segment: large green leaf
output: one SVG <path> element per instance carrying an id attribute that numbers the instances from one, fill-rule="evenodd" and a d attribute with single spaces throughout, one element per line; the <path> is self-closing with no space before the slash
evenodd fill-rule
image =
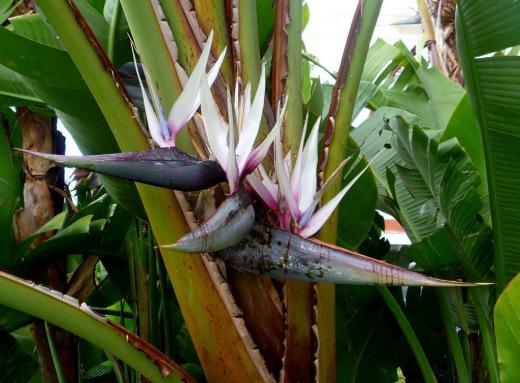
<path id="1" fill-rule="evenodd" d="M 371 171 L 367 171 L 359 178 L 340 204 L 338 223 L 337 242 L 340 246 L 351 249 L 357 248 L 366 237 L 367 233 L 371 227 L 374 216 L 377 200 L 377 188 L 375 179 Z M 367 166 L 366 158 L 356 163 L 357 155 L 359 149 L 355 141 L 350 137 L 347 146 L 347 156 L 352 156 L 349 166 L 347 163 L 345 172 L 348 174 L 343 181 L 343 186 L 349 182 Z"/>
<path id="2" fill-rule="evenodd" d="M 456 259 L 470 278 L 482 278 L 489 271 L 491 236 L 490 228 L 485 224 L 481 215 L 482 203 L 477 190 L 480 180 L 473 166 L 460 146 L 454 141 L 446 141 L 439 145 L 434 138 L 430 138 L 418 128 L 409 129 L 399 118 L 394 126 L 397 144 L 396 148 L 399 159 L 395 189 L 395 197 L 399 205 L 401 214 L 400 218 L 413 242 L 424 241 L 417 245 L 419 255 L 424 252 L 424 245 L 429 247 L 430 257 L 439 259 L 428 259 L 425 264 L 420 264 L 421 258 L 411 258 L 424 268 L 432 267 L 431 262 L 441 264 Z M 415 254 L 411 248 L 407 254 Z"/>
<path id="3" fill-rule="evenodd" d="M 497 344 L 498 360 L 500 371 L 501 383 L 512 383 L 520 381 L 520 365 L 518 362 L 518 356 L 520 352 L 520 275 L 517 275 L 502 293 L 496 303 L 494 312 L 496 340 Z"/>
<path id="4" fill-rule="evenodd" d="M 57 111 L 57 115 L 74 137 L 81 151 L 86 154 L 97 154 L 118 152 L 119 148 L 100 110 L 72 61 L 66 52 L 32 40 L 0 27 L 0 64 L 4 65 L 21 75 L 25 83 L 37 97 Z M 100 177 L 108 192 L 119 202 L 134 213 L 142 215 L 142 206 L 133 183 L 108 177 Z"/>
<path id="5" fill-rule="evenodd" d="M 25 105 L 33 103 L 39 103 L 43 102 L 39 98 L 35 96 L 31 89 L 24 83 L 22 76 L 10 69 L 0 64 L 0 106 L 12 106 Z"/>
<path id="6" fill-rule="evenodd" d="M 364 382 L 395 382 L 397 378 L 398 355 L 395 351 L 399 339 L 400 333 L 391 317 L 386 310 L 384 304 L 378 296 L 374 288 L 342 285 L 337 287 L 336 291 L 337 309 L 336 313 L 337 327 L 337 382 L 345 383 Z"/>
<path id="7" fill-rule="evenodd" d="M 491 2 L 484 0 L 460 0 L 457 15 L 457 45 L 459 50 L 465 81 L 481 132 L 487 168 L 494 241 L 496 278 L 499 290 L 503 289 L 508 281 L 520 271 L 520 205 L 517 200 L 520 193 L 520 113 L 520 56 L 511 56 L 491 55 L 496 52 L 520 44 L 520 1 L 499 0 Z"/>

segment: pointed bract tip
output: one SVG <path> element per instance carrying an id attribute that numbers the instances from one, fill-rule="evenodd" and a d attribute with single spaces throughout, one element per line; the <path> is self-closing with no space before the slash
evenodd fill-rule
<path id="1" fill-rule="evenodd" d="M 176 242 L 172 244 L 162 245 L 157 246 L 161 249 L 173 250 L 177 250 L 178 248 L 177 242 Z"/>

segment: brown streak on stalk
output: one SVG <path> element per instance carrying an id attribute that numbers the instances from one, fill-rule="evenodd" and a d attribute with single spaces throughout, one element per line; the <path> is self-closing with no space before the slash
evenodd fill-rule
<path id="1" fill-rule="evenodd" d="M 138 350 L 144 353 L 160 370 L 163 376 L 169 376 L 171 371 L 175 371 L 181 378 L 183 382 L 195 382 L 192 377 L 188 375 L 184 369 L 183 369 L 175 362 L 166 355 L 152 345 L 118 324 L 107 319 L 98 314 L 94 314 L 111 327 L 117 330 L 121 335 L 125 337 L 128 343 Z M 84 313 L 87 310 L 83 309 Z"/>
<path id="2" fill-rule="evenodd" d="M 281 99 L 285 88 L 285 82 L 288 72 L 288 63 L 287 54 L 288 38 L 286 30 L 286 27 L 289 22 L 289 7 L 288 0 L 276 0 L 275 5 L 275 20 L 273 40 L 272 68 L 271 73 L 271 82 L 272 86 L 271 97 L 271 105 L 276 106 Z"/>
<path id="3" fill-rule="evenodd" d="M 134 105 L 130 96 L 126 88 L 117 71 L 103 49 L 92 30 L 75 4 L 73 0 L 66 0 L 69 6 L 76 19 L 77 23 L 84 32 L 86 37 L 89 41 L 94 50 L 100 59 L 106 71 L 110 74 L 121 94 L 132 110 L 134 110 Z"/>
<path id="4" fill-rule="evenodd" d="M 80 310 L 95 320 L 104 324 L 108 325 L 116 330 L 122 336 L 126 339 L 128 343 L 138 350 L 142 352 L 160 368 L 164 376 L 170 375 L 170 370 L 177 372 L 182 381 L 188 383 L 194 383 L 193 378 L 173 360 L 152 345 L 146 342 L 125 328 L 111 321 L 103 315 L 97 313 L 84 303 L 80 303 L 77 299 L 61 292 L 40 284 L 38 285 L 31 281 L 26 280 L 4 272 L 0 270 L 0 276 L 39 291 L 44 294 L 63 303 Z"/>
<path id="5" fill-rule="evenodd" d="M 345 84 L 356 42 L 359 29 L 361 22 L 361 11 L 363 1 L 359 1 L 352 21 L 342 57 L 336 80 L 332 93 L 329 109 L 325 122 L 325 127 L 318 174 L 318 181 L 321 186 L 324 181 L 324 174 L 328 158 L 328 152 L 333 135 L 334 127 L 334 121 L 333 119 L 336 113 L 338 105 L 340 93 Z"/>

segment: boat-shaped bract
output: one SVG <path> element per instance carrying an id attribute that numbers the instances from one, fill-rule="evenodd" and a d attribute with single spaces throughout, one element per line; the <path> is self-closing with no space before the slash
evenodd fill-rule
<path id="1" fill-rule="evenodd" d="M 161 187 L 182 191 L 198 191 L 208 188 L 226 180 L 226 174 L 216 161 L 201 160 L 175 148 L 160 148 L 139 152 L 130 152 L 98 155 L 80 156 L 71 156 L 57 155 L 24 150 L 19 149 L 20 151 L 44 158 L 62 166 L 81 168 L 103 174 Z"/>
<path id="2" fill-rule="evenodd" d="M 476 286 L 484 284 L 444 280 L 427 276 L 335 246 L 330 245 L 313 239 L 305 238 L 285 230 L 256 223 L 242 243 L 225 249 L 215 254 L 230 266 L 242 272 L 258 274 L 274 278 L 299 280 L 315 282 L 327 282 L 339 284 L 373 285 L 377 284 L 390 285 L 425 286 Z"/>

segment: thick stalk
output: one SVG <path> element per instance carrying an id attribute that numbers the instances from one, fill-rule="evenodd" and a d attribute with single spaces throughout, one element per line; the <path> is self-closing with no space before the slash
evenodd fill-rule
<path id="1" fill-rule="evenodd" d="M 300 0 L 276 0 L 275 5 L 275 21 L 273 43 L 273 59 L 271 77 L 271 102 L 274 107 L 281 103 L 284 94 L 288 96 L 286 118 L 283 141 L 285 152 L 290 150 L 294 157 L 297 152 L 302 132 L 302 122 L 301 39 L 301 18 L 302 6 Z M 314 367 L 315 342 L 312 327 L 314 323 L 313 302 L 314 293 L 312 284 L 299 281 L 285 281 L 285 347 L 282 372 L 283 382 L 312 382 L 315 376 Z"/>
<path id="2" fill-rule="evenodd" d="M 252 87 L 252 94 L 256 91 L 256 87 L 258 83 L 260 75 L 260 52 L 258 32 L 256 8 L 256 2 L 253 0 L 238 0 L 239 20 L 239 38 L 240 50 L 241 72 L 243 84 L 251 81 Z"/>
<path id="3" fill-rule="evenodd" d="M 110 26 L 108 39 L 107 50 L 107 54 L 110 60 L 114 63 L 114 56 L 115 42 L 117 31 L 121 17 L 122 10 L 121 8 L 120 1 L 116 0 L 114 6 L 114 10 L 112 18 L 110 22 Z"/>
<path id="4" fill-rule="evenodd" d="M 446 289 L 436 289 L 435 291 L 445 329 L 447 334 L 447 338 L 455 368 L 458 380 L 459 383 L 470 383 L 471 379 L 469 374 L 460 340 L 456 330 L 456 325 L 451 316 L 446 297 Z"/>
<path id="5" fill-rule="evenodd" d="M 170 50 L 172 48 L 171 43 L 164 40 L 158 20 L 154 10 L 153 2 L 149 1 L 139 1 L 121 0 L 121 5 L 132 32 L 132 37 L 134 40 L 141 58 L 155 84 L 160 100 L 166 114 L 180 94 L 182 90 L 182 86 L 178 77 Z M 177 137 L 177 146 L 182 149 L 188 152 L 192 151 L 193 147 L 189 138 L 188 129 L 182 129 Z"/>
<path id="6" fill-rule="evenodd" d="M 149 298 L 148 269 L 147 270 L 148 260 L 148 253 L 145 242 L 142 222 L 137 222 L 136 227 L 138 232 L 136 237 L 132 238 L 136 242 L 134 255 L 135 265 L 135 274 L 137 278 L 137 284 L 136 286 L 138 314 L 139 336 L 144 340 L 148 342 L 150 341 L 150 321 Z"/>
<path id="7" fill-rule="evenodd" d="M 31 282 L 22 280 L 6 273 L 0 271 L 0 303 L 24 312 L 53 324 L 79 336 L 92 343 L 126 363 L 145 376 L 153 382 L 181 382 L 183 378 L 192 381 L 177 365 L 178 370 L 167 368 L 169 375 L 163 376 L 160 370 L 148 356 L 129 342 L 126 336 L 87 309 L 79 307 L 78 302 L 72 302 L 71 298 L 64 300 L 61 294 L 36 286 Z"/>
<path id="8" fill-rule="evenodd" d="M 178 56 L 179 62 L 185 70 L 192 70 L 196 63 L 201 53 L 201 46 L 200 46 L 194 31 L 189 22 L 185 14 L 180 1 L 162 0 L 160 3 L 172 32 L 178 51 Z"/>
<path id="9" fill-rule="evenodd" d="M 214 57 L 218 57 L 225 47 L 231 47 L 231 42 L 228 32 L 224 0 L 195 0 L 193 1 L 199 22 L 206 35 L 212 30 L 214 31 L 214 35 L 212 51 Z M 232 55 L 231 49 L 230 49 L 220 69 L 225 81 L 229 84 L 233 84 L 234 82 L 233 64 L 231 59 Z"/>
<path id="10" fill-rule="evenodd" d="M 59 383 L 66 383 L 66 381 L 61 364 L 60 359 L 53 340 L 50 327 L 46 321 L 45 323 L 45 329 L 49 346 L 50 351 L 52 358 L 57 379 Z"/>
<path id="11" fill-rule="evenodd" d="M 494 332 L 486 309 L 487 305 L 485 304 L 482 292 L 475 289 L 470 289 L 470 294 L 477 317 L 479 325 L 479 328 L 483 346 L 483 350 L 484 356 L 489 373 L 489 381 L 492 383 L 500 383 L 500 378 L 496 350 L 496 344 Z"/>
<path id="12" fill-rule="evenodd" d="M 426 355 L 411 325 L 396 299 L 394 297 L 387 286 L 379 285 L 376 287 L 387 306 L 392 313 L 407 340 L 423 375 L 424 381 L 427 383 L 436 383 L 437 381 Z"/>
<path id="13" fill-rule="evenodd" d="M 363 6 L 359 13 L 360 20 L 358 29 L 351 30 L 345 51 L 349 65 L 344 76 L 338 76 L 338 81 L 345 81 L 340 86 L 341 92 L 330 144 L 325 171 L 324 179 L 328 178 L 345 157 L 347 140 L 358 88 L 373 31 L 382 5 L 382 0 L 374 0 L 360 3 L 358 7 Z M 316 288 L 317 308 L 317 324 L 320 341 L 320 345 L 318 357 L 319 365 L 319 376 L 321 381 L 335 381 L 335 349 L 336 345 L 335 320 L 335 289 L 333 284 L 318 284 Z M 319 233 L 319 239 L 327 243 L 336 244 L 337 228 L 338 215 L 335 211 Z M 321 199 L 324 204 L 334 197 L 340 190 L 342 177 L 338 177 Z M 352 44 L 352 49 L 350 57 L 350 44 Z"/>
<path id="14" fill-rule="evenodd" d="M 335 124 L 332 135 L 324 179 L 327 179 L 338 166 L 345 157 L 347 141 L 352 120 L 352 116 L 359 84 L 373 31 L 375 27 L 379 12 L 382 4 L 382 0 L 375 0 L 363 2 L 363 8 L 361 12 L 361 20 L 358 31 L 355 38 L 355 45 L 353 50 L 347 75 L 345 79 L 345 83 L 341 91 L 338 107 L 335 117 Z M 337 225 L 337 210 L 327 222 L 321 232 L 331 232 L 330 237 L 334 239 L 333 243 L 335 242 Z M 329 200 L 337 194 L 341 187 L 341 176 L 329 187 L 322 200 L 324 202 Z"/>
<path id="15" fill-rule="evenodd" d="M 432 41 L 431 50 L 431 56 L 433 64 L 442 72 L 447 75 L 446 66 L 441 57 L 436 40 L 435 35 L 435 30 L 430 13 L 426 0 L 417 0 L 417 3 L 421 17 L 424 32 L 428 40 Z M 422 47 L 417 47 L 417 49 L 422 49 Z"/>
<path id="16" fill-rule="evenodd" d="M 178 299 L 184 318 L 208 379 L 217 380 L 225 375 L 228 382 L 259 381 L 265 378 L 266 372 L 245 344 L 239 325 L 232 317 L 222 297 L 223 292 L 217 289 L 201 257 L 179 253 L 164 249 L 161 253 Z M 67 1 L 47 0 L 39 0 L 38 4 L 54 26 L 100 107 L 121 149 L 125 151 L 136 151 L 149 149 L 148 143 L 129 106 L 114 81 L 112 69 L 107 68 L 76 19 L 74 12 Z M 173 243 L 187 232 L 188 228 L 178 202 L 171 191 L 144 185 L 138 183 L 137 187 L 159 245 Z M 148 2 L 136 2 L 124 0 L 122 3 L 127 19 L 133 18 L 135 25 L 131 23 L 135 28 L 145 30 L 137 43 L 148 50 L 140 52 L 148 61 L 148 66 L 153 65 L 159 76 L 161 67 L 169 57 L 159 60 L 151 48 L 164 43 L 159 33 L 150 41 L 145 40 L 147 30 L 158 28 L 155 18 L 149 16 Z M 165 81 L 160 87 L 165 94 L 169 94 L 172 82 Z M 167 75 L 172 80 L 172 69 L 166 66 Z"/>
<path id="17" fill-rule="evenodd" d="M 301 0 L 289 0 L 289 22 L 287 26 L 287 56 L 288 70 L 286 84 L 286 94 L 288 97 L 286 121 L 284 128 L 284 143 L 288 144 L 293 154 L 297 153 L 303 127 L 303 110 L 302 106 L 303 102 L 302 89 L 302 54 L 302 43 L 301 28 L 302 22 L 301 18 L 302 12 L 302 4 Z"/>

